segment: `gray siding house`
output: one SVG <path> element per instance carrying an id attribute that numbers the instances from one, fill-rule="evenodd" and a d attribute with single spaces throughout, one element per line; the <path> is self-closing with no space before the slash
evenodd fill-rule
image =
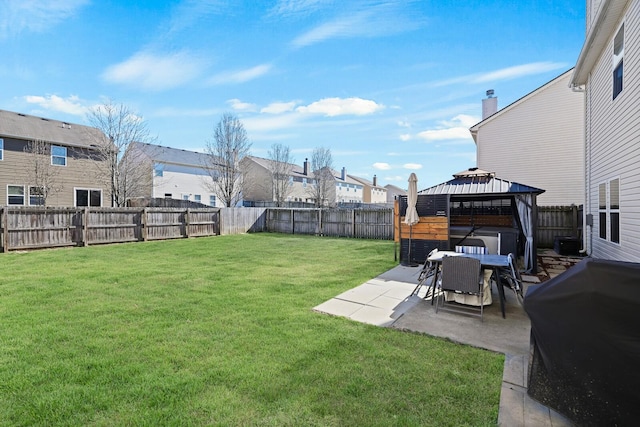
<path id="1" fill-rule="evenodd" d="M 100 160 L 95 149 L 94 142 L 104 138 L 103 134 L 96 128 L 8 111 L 0 110 L 0 205 L 17 206 L 38 206 L 43 204 L 42 189 L 35 178 L 36 157 L 26 149 L 31 141 L 41 141 L 44 149 L 42 155 L 45 166 L 51 168 L 56 191 L 50 193 L 46 201 L 47 206 L 67 207 L 74 206 L 102 206 L 110 201 L 110 191 L 96 165 Z"/>
<path id="2" fill-rule="evenodd" d="M 598 258 L 626 261 L 640 262 L 640 176 L 638 169 L 640 162 L 640 0 L 587 0 L 587 24 L 586 39 L 576 65 L 570 84 L 577 90 L 585 90 L 586 119 L 585 124 L 585 218 L 586 228 L 584 246 L 589 254 Z"/>

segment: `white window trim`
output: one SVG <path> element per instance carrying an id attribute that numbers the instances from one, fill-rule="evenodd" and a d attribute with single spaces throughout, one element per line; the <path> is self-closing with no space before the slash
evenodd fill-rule
<path id="1" fill-rule="evenodd" d="M 617 69 L 624 60 L 624 22 L 618 28 L 615 33 L 613 42 L 612 63 L 612 91 L 616 90 L 615 89 L 615 73 Z M 624 90 L 624 66 L 623 64 L 621 83 L 621 87 L 620 92 L 612 94 L 614 101 Z M 616 38 L 621 34 L 621 49 L 617 54 L 615 50 Z"/>
<path id="2" fill-rule="evenodd" d="M 28 187 L 28 194 L 26 194 L 26 197 L 28 197 L 29 206 L 43 206 L 43 204 L 32 204 L 31 201 L 32 196 L 31 191 L 33 188 L 37 188 L 39 186 L 31 185 L 29 186 Z M 39 196 L 42 197 L 42 198 L 44 202 L 44 194 Z"/>
<path id="3" fill-rule="evenodd" d="M 600 237 L 600 233 L 602 225 L 600 218 L 598 225 L 599 229 L 597 235 L 599 239 L 618 246 L 622 243 L 620 242 L 622 234 L 620 218 L 621 214 L 620 202 L 621 196 L 621 180 L 619 176 L 600 182 L 597 187 L 598 189 L 598 214 L 605 213 L 606 217 L 606 237 L 604 238 Z M 618 180 L 618 199 L 619 207 L 616 209 L 611 208 L 611 191 L 610 186 L 611 182 L 617 180 Z M 612 241 L 612 235 L 611 230 L 612 228 L 611 213 L 618 213 L 618 238 L 619 242 Z M 600 186 L 604 184 L 605 186 L 605 208 L 601 210 L 599 199 Z"/>
<path id="4" fill-rule="evenodd" d="M 58 145 L 51 145 L 51 165 L 55 166 L 59 166 L 66 167 L 68 162 L 67 163 L 68 155 L 68 151 L 67 147 L 62 146 Z M 64 149 L 65 153 L 64 157 L 59 155 L 54 155 L 53 150 L 54 152 L 54 148 L 60 148 Z M 60 164 L 54 163 L 54 158 L 64 158 L 64 164 Z"/>
<path id="5" fill-rule="evenodd" d="M 26 201 L 25 197 L 26 197 L 25 191 L 25 187 L 24 185 L 16 184 L 7 184 L 6 191 L 7 198 L 6 200 L 7 206 L 26 206 Z M 9 187 L 22 187 L 23 191 L 23 200 L 22 204 L 10 204 L 9 201 L 10 194 L 9 193 Z"/>
<path id="6" fill-rule="evenodd" d="M 1 162 L 4 158 L 4 139 L 2 138 L 0 138 L 0 160 Z"/>
<path id="7" fill-rule="evenodd" d="M 73 192 L 74 201 L 73 202 L 73 206 L 77 206 L 77 191 L 79 190 L 83 190 L 88 191 L 88 198 L 89 206 L 86 207 L 95 207 L 97 206 L 92 206 L 90 205 L 91 197 L 91 191 L 98 191 L 100 194 L 100 207 L 103 206 L 104 201 L 104 197 L 103 191 L 102 189 L 94 188 L 78 187 L 74 187 Z"/>

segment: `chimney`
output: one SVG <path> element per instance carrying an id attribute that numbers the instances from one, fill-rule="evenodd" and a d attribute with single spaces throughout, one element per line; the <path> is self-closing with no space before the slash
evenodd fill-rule
<path id="1" fill-rule="evenodd" d="M 343 181 L 346 180 L 346 169 L 347 168 L 343 167 L 341 173 L 341 178 Z"/>
<path id="2" fill-rule="evenodd" d="M 305 160 L 303 166 L 303 172 L 306 177 L 308 174 L 308 170 L 309 166 L 308 162 L 308 158 L 305 158 Z"/>
<path id="3" fill-rule="evenodd" d="M 376 187 L 377 185 L 377 177 L 375 174 L 373 177 L 373 187 Z"/>
<path id="4" fill-rule="evenodd" d="M 482 120 L 483 120 L 497 112 L 497 97 L 494 97 L 494 89 L 490 89 L 486 91 L 487 98 L 482 100 Z"/>

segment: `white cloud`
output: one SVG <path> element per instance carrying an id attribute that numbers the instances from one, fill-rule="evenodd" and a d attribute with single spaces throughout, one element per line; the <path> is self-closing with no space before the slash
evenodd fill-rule
<path id="1" fill-rule="evenodd" d="M 399 137 L 401 141 L 409 141 L 411 139 L 411 135 L 409 134 L 401 134 Z"/>
<path id="2" fill-rule="evenodd" d="M 318 10 L 326 4 L 332 4 L 331 0 L 279 0 L 275 6 L 270 11 L 269 15 L 279 18 L 280 17 L 285 17 L 299 15 L 307 15 Z"/>
<path id="3" fill-rule="evenodd" d="M 37 32 L 45 31 L 77 13 L 82 7 L 89 3 L 89 0 L 60 0 L 56 1 L 44 0 L 5 0 L 0 3 L 0 39 L 2 39 L 19 34 L 24 31 Z"/>
<path id="4" fill-rule="evenodd" d="M 374 4 L 368 2 L 356 3 L 352 8 L 352 3 L 345 2 L 345 9 L 340 16 L 317 26 L 295 38 L 291 43 L 292 47 L 299 48 L 322 42 L 328 39 L 362 37 L 380 37 L 414 30 L 423 24 L 417 19 L 417 13 L 406 13 L 406 4 L 394 2 L 381 2 Z"/>
<path id="5" fill-rule="evenodd" d="M 401 127 L 410 128 L 411 126 L 410 122 L 406 120 L 399 120 L 397 123 L 397 125 Z"/>
<path id="6" fill-rule="evenodd" d="M 289 130 L 298 124 L 300 117 L 298 114 L 284 114 L 276 116 L 264 116 L 243 118 L 242 121 L 245 128 L 249 132 L 264 132 L 285 129 Z"/>
<path id="7" fill-rule="evenodd" d="M 366 115 L 374 113 L 384 108 L 384 106 L 373 101 L 354 97 L 350 98 L 337 98 L 325 98 L 312 103 L 307 106 L 300 106 L 295 110 L 301 113 L 320 114 L 330 117 L 345 115 Z"/>
<path id="8" fill-rule="evenodd" d="M 214 85 L 232 83 L 241 83 L 253 80 L 266 74 L 272 69 L 272 65 L 268 64 L 263 64 L 247 69 L 228 72 L 220 73 L 212 77 L 207 82 Z"/>
<path id="9" fill-rule="evenodd" d="M 220 14 L 224 12 L 226 5 L 219 0 L 189 0 L 178 3 L 172 12 L 170 27 L 170 32 L 177 32 L 195 25 L 200 21 L 212 15 Z"/>
<path id="10" fill-rule="evenodd" d="M 225 102 L 231 106 L 231 108 L 237 111 L 255 111 L 256 109 L 256 105 L 254 104 L 243 102 L 241 100 L 237 99 L 231 99 Z"/>
<path id="11" fill-rule="evenodd" d="M 270 104 L 266 107 L 263 108 L 259 111 L 262 113 L 275 114 L 279 114 L 287 112 L 293 111 L 296 104 L 295 100 L 290 102 L 275 102 Z"/>
<path id="12" fill-rule="evenodd" d="M 434 86 L 445 86 L 462 83 L 475 84 L 486 83 L 498 81 L 510 80 L 526 76 L 533 75 L 566 68 L 568 64 L 564 63 L 551 62 L 547 61 L 519 65 L 500 69 L 479 74 L 474 74 L 457 77 L 435 83 Z"/>
<path id="13" fill-rule="evenodd" d="M 378 170 L 390 170 L 391 168 L 391 166 L 387 163 L 382 162 L 378 162 L 373 164 L 373 167 Z"/>
<path id="14" fill-rule="evenodd" d="M 565 63 L 545 62 L 536 62 L 534 63 L 526 64 L 505 68 L 480 75 L 473 79 L 471 83 L 482 83 L 512 79 L 529 75 L 538 74 L 559 69 L 567 67 Z"/>
<path id="15" fill-rule="evenodd" d="M 435 129 L 426 130 L 418 133 L 417 136 L 428 141 L 453 140 L 471 140 L 471 135 L 469 131 L 469 128 L 479 121 L 477 118 L 466 115 L 459 115 L 448 121 L 442 121 L 439 128 Z"/>
<path id="16" fill-rule="evenodd" d="M 184 84 L 198 76 L 201 72 L 204 65 L 199 59 L 185 52 L 181 52 L 165 55 L 158 55 L 144 52 L 140 52 L 123 62 L 109 67 L 103 74 L 103 78 L 109 82 L 141 87 L 148 90 L 161 90 L 174 88 Z"/>
<path id="17" fill-rule="evenodd" d="M 406 169 L 413 170 L 417 170 L 422 169 L 423 166 L 421 164 L 413 163 L 407 163 L 402 166 Z"/>
<path id="18" fill-rule="evenodd" d="M 402 176 L 397 175 L 395 176 L 389 176 L 385 177 L 385 180 L 391 182 L 407 182 L 407 180 L 406 178 Z"/>
<path id="19" fill-rule="evenodd" d="M 30 104 L 35 104 L 47 110 L 61 112 L 73 115 L 82 116 L 86 114 L 88 110 L 87 106 L 83 104 L 79 97 L 72 95 L 65 99 L 56 95 L 40 96 L 27 95 L 23 98 Z"/>

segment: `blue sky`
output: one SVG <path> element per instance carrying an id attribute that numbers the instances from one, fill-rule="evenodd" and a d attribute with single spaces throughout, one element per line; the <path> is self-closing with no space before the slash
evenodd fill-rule
<path id="1" fill-rule="evenodd" d="M 585 38 L 585 0 L 492 1 L 283 0 L 263 1 L 189 0 L 180 1 L 52 0 L 1 0 L 0 5 L 0 109 L 84 124 L 86 110 L 109 99 L 125 104 L 144 118 L 158 145 L 201 151 L 223 112 L 233 112 L 243 121 L 252 145 L 252 155 L 265 157 L 273 142 L 288 145 L 298 165 L 318 146 L 331 148 L 335 169 L 347 168 L 348 173 L 370 179 L 376 174 L 381 185 L 392 184 L 406 188 L 409 174 L 415 171 L 420 189 L 449 180 L 454 173 L 475 166 L 475 146 L 467 128 L 481 120 L 481 103 L 487 89 L 494 89 L 501 109 L 574 66 Z"/>

